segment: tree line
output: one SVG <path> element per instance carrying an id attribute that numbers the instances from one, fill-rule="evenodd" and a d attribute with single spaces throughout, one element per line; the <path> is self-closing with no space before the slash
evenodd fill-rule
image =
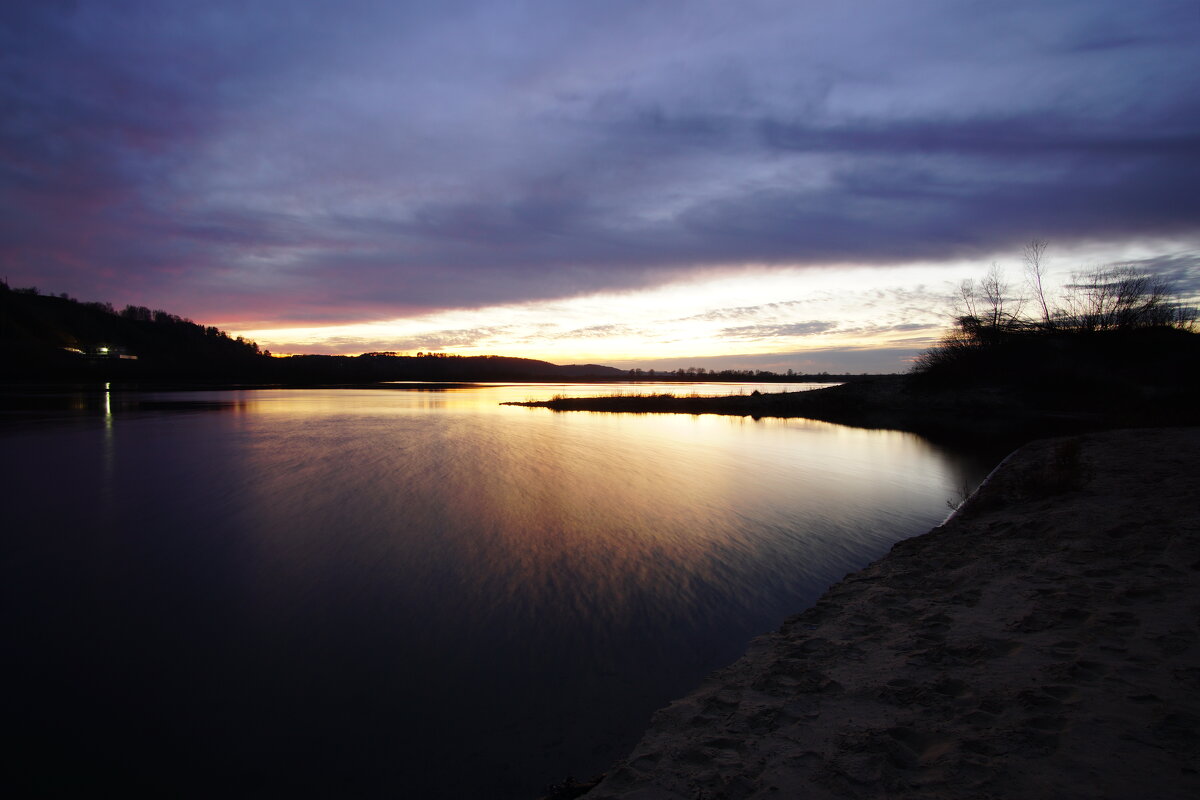
<path id="1" fill-rule="evenodd" d="M 917 373 L 944 370 L 983 351 L 1042 341 L 1062 341 L 1077 337 L 1110 338 L 1139 331 L 1167 331 L 1194 332 L 1198 315 L 1196 308 L 1184 302 L 1175 286 L 1167 278 L 1130 265 L 1099 267 L 1075 271 L 1057 292 L 1050 288 L 1044 263 L 1047 241 L 1038 239 L 1027 244 L 1023 250 L 1024 280 L 1018 283 L 1010 282 L 1001 268 L 993 263 L 980 280 L 967 279 L 959 286 L 952 327 L 935 346 L 918 356 L 914 366 Z"/>

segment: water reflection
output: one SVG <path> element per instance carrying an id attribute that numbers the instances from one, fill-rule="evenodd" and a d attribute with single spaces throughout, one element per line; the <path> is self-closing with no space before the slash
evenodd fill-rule
<path id="1" fill-rule="evenodd" d="M 110 426 L 115 416 L 140 415 L 151 413 L 179 413 L 235 410 L 239 403 L 235 393 L 211 391 L 186 392 L 176 391 L 153 392 L 118 386 L 106 382 L 101 384 L 43 387 L 7 387 L 0 390 L 0 428 L 19 429 L 30 425 L 100 421 Z"/>
<path id="2" fill-rule="evenodd" d="M 98 426 L 38 426 L 4 433 L 6 453 L 29 468 L 11 478 L 13 533 L 5 568 L 6 622 L 26 691 L 9 716 L 26 729 L 22 754 L 34 765 L 78 758 L 81 782 L 136 783 L 167 793 L 532 797 L 550 781 L 602 769 L 633 742 L 651 711 L 742 651 L 747 639 L 809 603 L 834 579 L 884 552 L 892 541 L 935 525 L 960 483 L 982 476 L 988 465 L 932 447 L 917 436 L 798 420 L 753 420 L 713 416 L 562 414 L 499 405 L 500 401 L 581 389 L 510 384 L 425 390 L 266 390 L 144 396 L 141 412 L 125 406 L 115 393 Z M 168 404 L 218 413 L 164 414 Z"/>

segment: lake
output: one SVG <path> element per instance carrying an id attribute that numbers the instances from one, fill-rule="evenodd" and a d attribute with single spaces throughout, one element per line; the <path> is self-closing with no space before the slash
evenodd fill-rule
<path id="1" fill-rule="evenodd" d="M 833 582 L 945 519 L 948 505 L 984 476 L 996 459 L 934 445 L 914 434 L 856 429 L 813 421 L 678 415 L 616 415 L 500 406 L 503 401 L 634 390 L 710 394 L 783 390 L 783 385 L 394 385 L 379 388 L 131 393 L 99 389 L 51 392 L 10 401 L 0 423 L 4 471 L 3 631 L 9 680 L 3 712 L 8 750 L 27 789 L 75 795 L 105 787 L 167 796 L 536 797 L 548 783 L 600 772 L 637 742 L 650 714 L 741 654 L 749 640 L 809 605 Z"/>

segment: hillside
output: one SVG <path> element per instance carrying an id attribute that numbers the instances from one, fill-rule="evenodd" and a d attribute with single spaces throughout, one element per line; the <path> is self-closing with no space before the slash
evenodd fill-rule
<path id="1" fill-rule="evenodd" d="M 275 359 L 252 342 L 164 311 L 130 305 L 119 311 L 107 303 L 81 302 L 65 296 L 42 295 L 31 289 L 11 289 L 0 282 L 0 366 L 5 380 L 40 381 L 149 381 L 266 383 L 295 385 L 361 383 L 384 381 L 466 381 L 616 379 L 627 377 L 626 371 L 599 365 L 556 365 L 545 361 L 503 356 L 402 355 L 374 352 L 358 356 L 301 355 Z"/>
<path id="2" fill-rule="evenodd" d="M 414 356 L 369 353 L 358 356 L 300 355 L 270 360 L 274 381 L 303 384 L 336 384 L 387 381 L 508 381 L 565 380 L 581 378 L 625 378 L 626 372 L 614 368 L 596 365 L 578 366 L 560 366 L 541 360 L 502 356 L 460 356 L 437 354 Z"/>
<path id="3" fill-rule="evenodd" d="M 231 337 L 215 327 L 201 325 L 161 310 L 129 305 L 119 312 L 108 303 L 82 302 L 63 296 L 41 295 L 32 290 L 12 290 L 0 283 L 0 354 L 6 379 L 76 380 L 97 379 L 114 380 L 152 377 L 174 379 L 252 378 L 261 373 L 270 359 L 253 342 Z"/>

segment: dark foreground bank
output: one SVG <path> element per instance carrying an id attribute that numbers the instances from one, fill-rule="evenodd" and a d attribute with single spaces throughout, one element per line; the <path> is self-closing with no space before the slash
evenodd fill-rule
<path id="1" fill-rule="evenodd" d="M 755 641 L 744 659 L 710 676 L 698 690 L 657 713 L 642 742 L 585 797 L 595 799 L 940 797 L 1191 798 L 1200 795 L 1200 428 L 1150 431 L 1120 431 L 1034 442 L 1011 456 L 955 517 L 929 534 L 897 544 L 887 557 L 833 586 L 814 607 L 787 621 L 779 631 Z"/>

